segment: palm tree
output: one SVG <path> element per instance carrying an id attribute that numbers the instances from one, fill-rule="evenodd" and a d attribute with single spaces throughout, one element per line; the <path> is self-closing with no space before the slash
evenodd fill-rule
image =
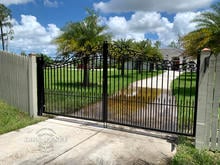
<path id="1" fill-rule="evenodd" d="M 158 50 L 161 46 L 161 41 L 156 41 L 154 44 L 154 45 Z"/>
<path id="2" fill-rule="evenodd" d="M 10 21 L 11 17 L 11 13 L 10 9 L 9 9 L 2 4 L 0 4 L 0 35 L 2 43 L 2 49 L 5 50 L 5 40 L 12 39 L 12 35 L 13 33 L 12 29 L 12 25 Z M 5 32 L 4 30 L 5 27 Z"/>
<path id="3" fill-rule="evenodd" d="M 150 61 L 150 68 L 153 69 L 154 62 L 162 59 L 162 55 L 159 50 L 159 43 L 152 45 L 152 43 L 148 38 L 147 40 L 143 40 L 138 42 L 134 42 L 134 48 L 137 52 L 136 57 L 137 55 L 137 65 L 139 72 L 142 72 L 142 66 L 144 61 Z"/>
<path id="4" fill-rule="evenodd" d="M 181 39 L 182 43 L 183 46 L 185 50 L 184 49 L 184 54 L 191 57 L 196 58 L 199 50 L 200 50 L 206 47 L 211 47 L 213 46 L 209 44 L 209 41 L 211 37 L 211 34 L 209 30 L 205 29 L 199 29 L 192 32 L 191 32 L 186 35 Z"/>
<path id="5" fill-rule="evenodd" d="M 121 76 L 124 76 L 124 72 L 125 62 L 132 58 L 136 60 L 137 64 L 137 67 L 140 73 L 143 70 L 141 70 L 143 63 L 143 61 L 146 60 L 155 61 L 159 59 L 162 59 L 162 56 L 160 52 L 157 44 L 153 46 L 152 42 L 149 39 L 141 41 L 134 41 L 131 39 L 125 40 L 127 39 L 119 39 L 121 40 L 114 41 L 112 45 L 110 46 L 112 47 L 110 50 L 111 57 L 112 57 L 118 61 L 118 63 L 120 63 L 121 72 Z"/>
<path id="6" fill-rule="evenodd" d="M 134 51 L 130 50 L 132 49 L 133 41 L 132 39 L 127 39 L 129 40 L 123 39 L 119 39 L 121 40 L 117 40 L 112 43 L 110 47 L 111 47 L 110 50 L 111 57 L 115 59 L 117 62 L 118 60 L 119 67 L 121 70 L 121 76 L 124 76 L 124 73 L 125 63 L 129 58 L 130 57 L 134 54 Z"/>
<path id="7" fill-rule="evenodd" d="M 212 49 L 213 52 L 218 53 L 220 52 L 220 39 L 219 41 L 220 35 L 220 2 L 217 3 L 211 6 L 212 10 L 212 11 L 205 12 L 201 14 L 196 18 L 192 21 L 198 23 L 197 28 L 196 30 L 191 32 L 183 37 L 182 39 L 184 48 L 186 49 L 188 55 L 196 56 L 197 52 L 196 50 L 200 50 L 204 48 L 204 47 L 208 47 Z"/>
<path id="8" fill-rule="evenodd" d="M 104 33 L 106 28 L 106 26 L 101 26 L 103 25 L 98 24 L 98 17 L 97 15 L 94 11 L 88 10 L 87 11 L 89 15 L 82 21 L 80 22 L 71 22 L 67 24 L 66 25 L 63 29 L 63 33 L 54 40 L 54 43 L 58 45 L 58 49 L 57 49 L 60 54 L 65 57 L 69 57 L 72 53 L 76 57 L 81 58 L 83 63 L 84 68 L 84 72 L 83 85 L 88 87 L 89 83 L 89 72 L 88 67 L 89 59 L 91 55 L 94 55 L 100 52 L 99 46 L 106 40 L 110 38 L 109 34 Z"/>

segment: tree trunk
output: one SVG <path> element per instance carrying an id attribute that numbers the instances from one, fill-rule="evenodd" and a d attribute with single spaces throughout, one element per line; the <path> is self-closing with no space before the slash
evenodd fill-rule
<path id="1" fill-rule="evenodd" d="M 3 30 L 2 23 L 0 21 L 0 27 L 1 33 L 2 47 L 3 52 L 5 49 L 4 41 Z"/>
<path id="2" fill-rule="evenodd" d="M 89 71 L 88 64 L 89 60 L 88 57 L 84 57 L 83 60 L 83 65 L 84 73 L 83 82 L 83 86 L 86 86 L 84 87 L 89 86 Z"/>

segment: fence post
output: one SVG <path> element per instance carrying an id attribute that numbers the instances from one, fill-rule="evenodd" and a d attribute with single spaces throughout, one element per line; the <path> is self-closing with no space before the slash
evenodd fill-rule
<path id="1" fill-rule="evenodd" d="M 206 100 L 207 94 L 208 76 L 207 68 L 208 66 L 207 60 L 208 62 L 211 51 L 207 49 L 203 49 L 201 53 L 200 60 L 199 74 L 198 93 L 197 113 L 196 128 L 196 148 L 200 149 L 204 149 L 207 148 L 207 136 L 206 136 L 208 132 L 207 127 L 206 120 L 207 110 L 206 111 L 207 98 Z"/>
<path id="2" fill-rule="evenodd" d="M 108 79 L 107 81 L 108 75 L 107 76 L 108 72 L 108 59 L 107 61 L 108 57 L 108 44 L 109 43 L 105 42 L 103 44 L 103 122 L 106 122 L 107 120 L 107 110 L 108 104 L 107 106 L 108 102 L 108 90 L 107 92 L 108 88 L 107 90 L 108 85 L 107 87 Z"/>
<path id="3" fill-rule="evenodd" d="M 37 102 L 37 71 L 36 67 L 37 69 L 36 60 L 36 56 L 32 55 L 29 56 L 28 65 L 28 83 L 29 97 L 28 104 L 30 116 L 35 117 L 37 116 L 37 111 L 38 107 Z"/>

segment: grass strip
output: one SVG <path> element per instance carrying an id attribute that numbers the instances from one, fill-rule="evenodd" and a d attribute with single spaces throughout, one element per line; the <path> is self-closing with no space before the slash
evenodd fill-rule
<path id="1" fill-rule="evenodd" d="M 193 139 L 188 138 L 183 136 L 179 136 L 178 139 L 177 153 L 175 155 L 170 164 L 173 165 L 219 165 L 220 163 L 220 152 L 214 152 L 206 150 L 199 150 L 195 148 L 193 143 Z"/>
<path id="2" fill-rule="evenodd" d="M 41 121 L 45 120 L 47 118 L 40 117 L 42 118 L 33 118 L 31 117 L 27 114 L 21 111 L 14 107 L 10 106 L 3 101 L 0 100 L 0 134 L 6 133 L 11 131 L 16 130 Z"/>

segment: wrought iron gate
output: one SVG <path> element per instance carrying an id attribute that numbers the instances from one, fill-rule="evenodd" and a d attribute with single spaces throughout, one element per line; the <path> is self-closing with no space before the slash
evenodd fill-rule
<path id="1" fill-rule="evenodd" d="M 115 57 L 110 51 L 113 47 L 109 48 L 108 43 L 104 43 L 102 53 L 88 57 L 77 58 L 67 63 L 60 62 L 48 65 L 43 64 L 42 57 L 38 58 L 38 84 L 39 116 L 43 113 L 52 114 L 85 119 L 118 124 L 135 127 L 166 132 L 193 136 L 195 135 L 196 107 L 197 100 L 196 96 L 197 90 L 198 71 L 197 64 L 193 62 L 188 62 L 168 61 L 143 58 L 137 57 L 137 52 L 131 51 L 129 56 L 124 55 Z"/>

